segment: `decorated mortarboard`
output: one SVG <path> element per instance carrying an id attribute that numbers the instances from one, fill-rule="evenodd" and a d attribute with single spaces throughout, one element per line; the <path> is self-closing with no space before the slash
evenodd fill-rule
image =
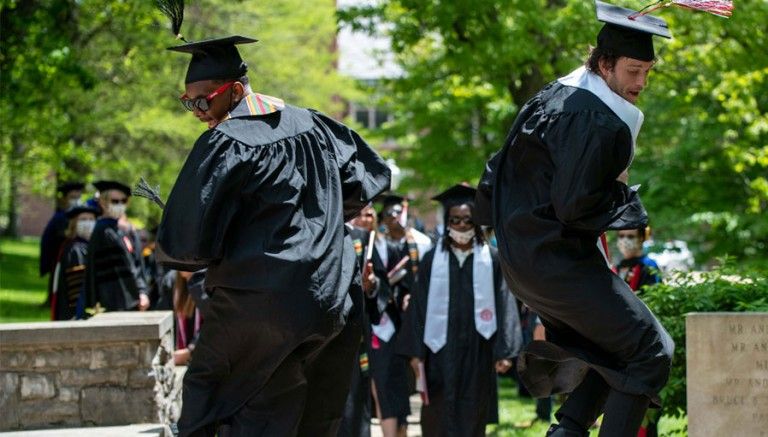
<path id="1" fill-rule="evenodd" d="M 256 39 L 236 35 L 231 36 L 188 43 L 168 48 L 168 50 L 191 54 L 192 58 L 188 67 L 184 83 L 191 83 L 204 80 L 238 79 L 248 71 L 247 65 L 242 59 L 235 45 L 257 42 Z"/>
<path id="2" fill-rule="evenodd" d="M 439 194 L 433 197 L 432 199 L 441 203 L 446 209 L 452 206 L 460 205 L 474 202 L 477 190 L 467 184 L 458 184 L 451 187 Z"/>
<path id="3" fill-rule="evenodd" d="M 652 37 L 655 35 L 667 38 L 672 38 L 667 23 L 663 19 L 645 14 L 640 15 L 637 11 L 617 6 L 597 0 L 596 1 L 597 19 L 605 24 L 598 34 L 597 39 L 597 47 L 608 51 L 614 55 L 627 57 L 644 61 L 651 61 L 655 59 Z"/>
<path id="4" fill-rule="evenodd" d="M 97 181 L 92 184 L 99 192 L 102 192 L 110 190 L 117 190 L 123 192 L 125 195 L 130 197 L 132 193 L 130 187 L 126 185 L 116 181 L 106 180 L 100 180 L 102 181 Z"/>
<path id="5" fill-rule="evenodd" d="M 91 213 L 98 217 L 101 214 L 101 210 L 93 207 L 87 204 L 81 204 L 83 205 L 78 205 L 70 208 L 65 212 L 65 216 L 69 219 L 71 219 L 77 216 L 82 213 Z"/>
<path id="6" fill-rule="evenodd" d="M 62 195 L 67 193 L 71 191 L 81 191 L 85 188 L 85 184 L 81 182 L 66 182 L 58 185 L 57 188 L 57 192 L 62 194 Z"/>
<path id="7" fill-rule="evenodd" d="M 191 54 L 192 58 L 187 69 L 185 80 L 187 84 L 203 80 L 237 79 L 244 75 L 248 69 L 247 65 L 242 59 L 235 45 L 257 42 L 256 39 L 236 35 L 220 38 L 216 38 L 193 42 L 189 42 L 182 36 L 181 31 L 184 15 L 184 0 L 157 0 L 157 4 L 160 9 L 170 20 L 173 34 L 186 44 L 168 47 L 168 50 Z"/>

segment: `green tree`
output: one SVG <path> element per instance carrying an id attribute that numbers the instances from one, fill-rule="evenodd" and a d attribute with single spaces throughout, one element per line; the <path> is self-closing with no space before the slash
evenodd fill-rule
<path id="1" fill-rule="evenodd" d="M 51 192 L 57 180 L 113 178 L 134 184 L 141 174 L 167 194 L 192 143 L 205 127 L 184 111 L 176 99 L 183 91 L 183 76 L 190 57 L 166 51 L 166 47 L 181 43 L 173 38 L 168 21 L 152 3 L 121 0 L 0 0 L 2 23 L 0 62 L 0 122 L 2 126 L 0 174 L 5 188 L 2 212 L 10 216 L 20 201 L 12 193 L 27 185 L 42 193 Z M 229 2 L 222 0 L 188 1 L 182 32 L 189 41 L 234 34 L 250 35 L 260 39 L 260 43 L 242 47 L 243 56 L 249 64 L 254 91 L 279 96 L 291 104 L 314 107 L 334 115 L 341 112 L 340 98 L 354 87 L 334 72 L 332 47 L 336 27 L 333 4 L 323 0 L 287 0 L 279 3 Z M 154 221 L 160 213 L 146 202 L 134 201 L 129 214 Z"/>
<path id="2" fill-rule="evenodd" d="M 433 191 L 462 180 L 477 182 L 487 158 L 502 145 L 505 135 L 521 105 L 546 83 L 566 74 L 583 62 L 600 26 L 594 17 L 594 3 L 577 0 L 387 0 L 372 5 L 347 9 L 338 13 L 341 24 L 372 33 L 385 29 L 392 40 L 392 51 L 404 71 L 403 78 L 381 81 L 375 91 L 380 104 L 396 116 L 384 134 L 394 136 L 402 146 L 398 162 L 413 170 L 406 186 Z M 768 222 L 763 218 L 768 200 L 766 130 L 768 53 L 765 49 L 768 1 L 739 2 L 733 18 L 726 20 L 705 13 L 669 8 L 662 11 L 676 37 L 670 42 L 657 41 L 658 66 L 639 105 L 647 116 L 630 178 L 644 185 L 642 195 L 659 236 L 692 240 L 704 258 L 725 253 L 764 261 L 768 235 Z M 641 8 L 649 2 L 627 1 L 625 6 Z"/>

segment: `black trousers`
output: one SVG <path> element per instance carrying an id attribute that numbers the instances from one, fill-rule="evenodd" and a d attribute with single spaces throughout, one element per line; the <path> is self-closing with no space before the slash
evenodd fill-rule
<path id="1" fill-rule="evenodd" d="M 335 436 L 340 424 L 362 328 L 360 314 L 362 292 L 356 284 L 350 291 L 354 304 L 348 315 L 344 315 L 342 306 L 319 303 L 305 290 L 277 294 L 224 289 L 216 289 L 211 300 L 209 317 L 204 321 L 199 340 L 184 380 L 182 413 L 179 422 L 180 436 L 211 437 L 217 434 L 222 437 L 259 436 Z"/>

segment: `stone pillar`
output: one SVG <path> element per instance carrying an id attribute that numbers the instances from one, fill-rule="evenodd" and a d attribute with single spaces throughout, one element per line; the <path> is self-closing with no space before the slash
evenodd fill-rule
<path id="1" fill-rule="evenodd" d="M 137 423 L 169 423 L 177 419 L 180 390 L 174 377 L 173 352 L 173 317 L 170 311 L 152 312 L 116 312 L 100 314 L 86 321 L 77 321 L 0 324 L 0 430 L 117 425 Z"/>

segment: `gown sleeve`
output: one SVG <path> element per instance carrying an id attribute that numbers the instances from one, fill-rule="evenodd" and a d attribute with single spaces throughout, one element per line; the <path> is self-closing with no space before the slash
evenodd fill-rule
<path id="1" fill-rule="evenodd" d="M 555 168 L 551 185 L 551 197 L 556 217 L 571 231 L 597 235 L 608 229 L 619 229 L 641 226 L 647 222 L 647 216 L 636 191 L 616 179 L 629 165 L 632 149 L 631 136 L 628 128 L 623 125 L 619 126 L 609 115 L 598 112 L 593 112 L 563 113 L 550 123 L 544 132 L 544 141 L 549 147 Z"/>
<path id="2" fill-rule="evenodd" d="M 224 241 L 231 222 L 241 207 L 243 197 L 233 193 L 242 193 L 247 189 L 257 189 L 259 179 L 263 180 L 280 159 L 281 147 L 255 147 L 244 144 L 214 129 L 206 132 L 199 138 L 183 167 L 168 198 L 158 235 L 158 261 L 172 268 L 185 271 L 197 271 L 222 258 Z"/>
<path id="3" fill-rule="evenodd" d="M 401 328 L 401 332 L 398 338 L 397 350 L 398 354 L 423 359 L 426 357 L 427 350 L 423 340 L 427 306 L 427 301 L 431 271 L 432 261 L 435 251 L 433 248 L 423 258 L 419 268 L 417 285 L 411 299 L 407 310 L 403 316 L 403 322 Z"/>
<path id="4" fill-rule="evenodd" d="M 498 322 L 496 340 L 494 347 L 494 360 L 509 359 L 509 360 L 518 355 L 522 346 L 522 331 L 516 299 L 508 287 L 504 279 L 499 266 L 498 257 L 494 255 L 494 281 L 496 294 L 497 324 Z"/>
<path id="5" fill-rule="evenodd" d="M 361 209 L 380 193 L 389 189 L 390 183 L 390 170 L 382 159 L 356 132 L 328 117 L 320 113 L 313 111 L 316 122 L 324 126 L 333 142 L 335 155 L 341 178 L 344 215 L 344 220 L 348 221 L 358 214 Z"/>

